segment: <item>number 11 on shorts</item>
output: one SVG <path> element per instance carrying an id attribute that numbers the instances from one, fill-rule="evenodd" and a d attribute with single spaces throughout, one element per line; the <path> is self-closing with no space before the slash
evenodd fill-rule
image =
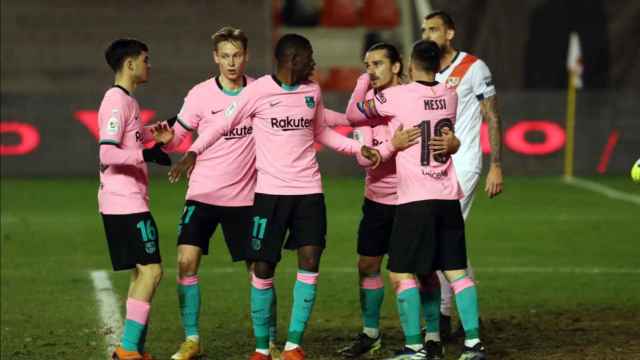
<path id="1" fill-rule="evenodd" d="M 262 247 L 262 240 L 263 240 L 267 222 L 267 218 L 263 218 L 258 216 L 254 216 L 253 221 L 252 240 L 251 243 L 253 249 L 257 251 Z"/>

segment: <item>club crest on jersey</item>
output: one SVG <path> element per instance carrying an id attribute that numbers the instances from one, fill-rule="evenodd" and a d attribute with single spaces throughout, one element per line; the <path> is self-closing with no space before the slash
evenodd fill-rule
<path id="1" fill-rule="evenodd" d="M 460 77 L 448 77 L 446 81 L 446 87 L 449 88 L 454 88 L 458 86 L 460 82 Z"/>
<path id="2" fill-rule="evenodd" d="M 231 117 L 235 112 L 237 107 L 237 103 L 234 101 L 229 105 L 225 111 L 225 117 Z"/>
<path id="3" fill-rule="evenodd" d="M 311 109 L 315 107 L 315 99 L 311 96 L 305 96 L 305 102 L 307 106 L 307 107 Z"/>
<path id="4" fill-rule="evenodd" d="M 362 145 L 364 145 L 364 139 L 361 131 L 356 129 L 352 133 L 353 139 L 357 141 Z"/>
<path id="5" fill-rule="evenodd" d="M 107 124 L 107 132 L 110 134 L 116 134 L 119 130 L 120 124 L 118 120 L 115 116 L 110 117 Z"/>
<path id="6" fill-rule="evenodd" d="M 387 100 L 383 93 L 384 92 L 377 92 L 377 94 L 375 96 L 378 101 L 383 104 L 386 103 Z"/>

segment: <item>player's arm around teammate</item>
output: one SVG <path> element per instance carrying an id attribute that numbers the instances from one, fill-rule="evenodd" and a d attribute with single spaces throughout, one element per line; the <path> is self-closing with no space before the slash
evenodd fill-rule
<path id="1" fill-rule="evenodd" d="M 384 296 L 384 282 L 380 274 L 383 257 L 387 252 L 389 235 L 395 211 L 396 193 L 396 184 L 395 165 L 392 160 L 379 166 L 357 154 L 358 164 L 366 169 L 365 196 L 362 208 L 363 213 L 358 230 L 357 242 L 360 309 L 362 318 L 362 330 L 349 345 L 339 350 L 340 355 L 350 358 L 377 352 L 383 346 L 379 323 L 380 311 Z M 402 61 L 396 48 L 389 44 L 379 43 L 368 49 L 364 58 L 366 72 L 361 77 L 350 101 L 348 108 L 365 93 L 370 98 L 387 87 L 400 84 L 402 73 Z M 386 123 L 389 119 L 376 119 L 375 123 L 358 125 L 353 132 L 354 138 L 364 145 L 373 147 L 383 142 L 405 140 L 409 143 L 419 137 L 419 129 L 414 129 L 404 132 L 398 131 L 392 140 Z"/>
<path id="2" fill-rule="evenodd" d="M 177 282 L 177 292 L 185 338 L 178 351 L 171 358 L 175 360 L 189 360 L 201 356 L 203 349 L 199 321 L 201 298 L 199 270 L 202 256 L 209 254 L 209 243 L 217 227 L 221 225 L 225 241 L 233 261 L 245 260 L 244 249 L 249 237 L 251 208 L 253 201 L 256 177 L 255 170 L 255 151 L 251 119 L 240 119 L 239 123 L 224 131 L 222 139 L 201 152 L 197 157 L 189 153 L 183 159 L 187 159 L 187 175 L 189 182 L 184 210 L 178 227 L 177 256 L 178 273 Z M 235 101 L 253 79 L 244 75 L 248 56 L 248 39 L 241 30 L 230 27 L 223 27 L 212 36 L 213 44 L 212 59 L 218 67 L 219 74 L 196 85 L 189 92 L 180 111 L 175 120 L 176 138 L 171 146 L 176 147 L 187 134 L 198 131 L 201 135 L 225 122 L 225 109 Z"/>

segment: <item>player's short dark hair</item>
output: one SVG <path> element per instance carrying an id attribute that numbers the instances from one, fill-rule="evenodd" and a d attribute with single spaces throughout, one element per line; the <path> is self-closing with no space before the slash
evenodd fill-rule
<path id="1" fill-rule="evenodd" d="M 385 50 L 386 56 L 390 61 L 392 65 L 397 62 L 400 63 L 399 75 L 402 75 L 403 71 L 403 65 L 401 56 L 396 47 L 391 44 L 382 42 L 381 43 L 377 43 L 371 46 L 366 52 L 370 52 L 380 50 Z"/>
<path id="2" fill-rule="evenodd" d="M 302 35 L 290 33 L 283 36 L 279 39 L 275 47 L 274 56 L 278 62 L 285 60 L 287 56 L 303 51 L 308 51 L 312 50 L 312 47 L 310 41 Z"/>
<path id="3" fill-rule="evenodd" d="M 112 42 L 105 51 L 105 58 L 107 63 L 114 72 L 118 72 L 122 67 L 127 58 L 139 56 L 142 52 L 148 52 L 148 48 L 146 44 L 138 40 L 132 39 L 119 39 Z"/>
<path id="4" fill-rule="evenodd" d="M 453 20 L 452 16 L 447 13 L 443 11 L 435 11 L 425 16 L 425 20 L 429 20 L 437 17 L 441 19 L 446 27 L 449 29 L 454 30 L 456 29 L 454 20 Z"/>
<path id="5" fill-rule="evenodd" d="M 413 46 L 411 57 L 413 63 L 422 70 L 435 73 L 439 71 L 441 51 L 439 46 L 435 42 L 428 40 L 418 40 Z"/>
<path id="6" fill-rule="evenodd" d="M 225 41 L 240 43 L 246 52 L 248 45 L 248 39 L 245 33 L 240 29 L 228 26 L 223 27 L 211 36 L 212 40 L 213 40 L 214 50 L 217 51 L 218 44 Z"/>

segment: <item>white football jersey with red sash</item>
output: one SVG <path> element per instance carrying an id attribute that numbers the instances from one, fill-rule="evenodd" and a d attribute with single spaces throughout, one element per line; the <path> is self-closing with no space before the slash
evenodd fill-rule
<path id="1" fill-rule="evenodd" d="M 453 157 L 454 166 L 458 172 L 465 171 L 480 173 L 482 169 L 482 153 L 480 143 L 480 132 L 482 120 L 480 101 L 496 94 L 490 70 L 484 62 L 476 57 L 460 50 L 456 55 L 451 65 L 436 74 L 436 81 L 443 83 L 450 88 L 455 88 L 458 96 L 457 119 L 455 126 L 455 132 L 461 143 L 461 147 Z"/>

